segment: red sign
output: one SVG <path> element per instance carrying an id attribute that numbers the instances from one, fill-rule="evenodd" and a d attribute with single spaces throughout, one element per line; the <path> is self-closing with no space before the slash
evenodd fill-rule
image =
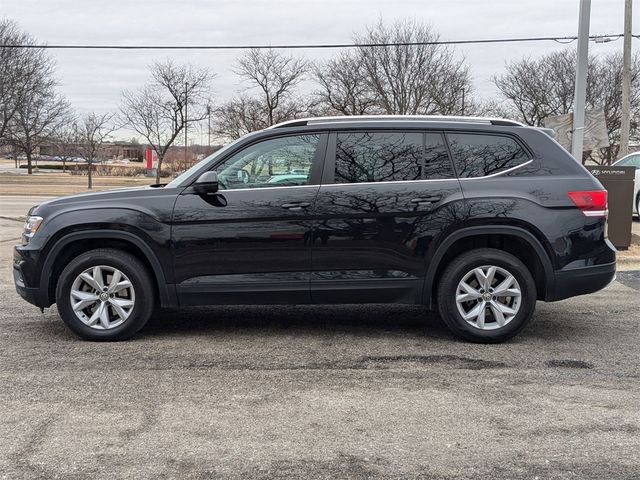
<path id="1" fill-rule="evenodd" d="M 153 157 L 154 157 L 152 148 L 148 147 L 147 147 L 145 152 L 146 166 L 147 169 L 150 170 L 153 168 Z"/>

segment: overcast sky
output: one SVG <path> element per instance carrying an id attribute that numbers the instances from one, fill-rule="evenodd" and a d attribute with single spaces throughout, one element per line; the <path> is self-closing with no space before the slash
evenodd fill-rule
<path id="1" fill-rule="evenodd" d="M 407 17 L 430 23 L 443 40 L 539 36 L 577 35 L 578 0 L 322 0 L 216 1 L 194 0 L 1 0 L 0 15 L 14 19 L 39 40 L 51 44 L 276 44 L 299 43 L 342 43 L 351 41 L 353 33 L 381 18 L 386 21 Z M 168 57 L 209 67 L 217 76 L 213 83 L 214 100 L 223 101 L 244 87 L 230 70 L 238 51 L 115 51 L 50 51 L 56 59 L 64 93 L 78 111 L 115 111 L 119 105 L 122 88 L 136 88 L 146 81 L 148 64 Z M 458 54 L 465 56 L 471 69 L 476 93 L 489 97 L 495 93 L 489 78 L 502 70 L 505 63 L 529 55 L 535 56 L 566 47 L 553 42 L 456 46 Z M 623 0 L 592 0 L 591 34 L 614 34 L 623 32 Z M 603 44 L 590 43 L 590 52 L 622 51 L 622 40 Z M 332 51 L 305 50 L 292 52 L 313 59 L 328 58 Z M 635 33 L 640 18 L 639 5 L 635 2 Z M 634 39 L 633 48 L 637 50 L 639 42 Z"/>

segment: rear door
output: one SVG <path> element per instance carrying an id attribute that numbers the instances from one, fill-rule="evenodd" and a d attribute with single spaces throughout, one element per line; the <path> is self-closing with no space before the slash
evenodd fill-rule
<path id="1" fill-rule="evenodd" d="M 305 303 L 310 300 L 309 281 L 311 263 L 311 228 L 309 213 L 318 192 L 327 134 L 305 134 L 283 136 L 260 140 L 228 156 L 212 169 L 218 173 L 220 189 L 216 194 L 200 195 L 191 189 L 186 189 L 178 198 L 174 207 L 172 238 L 176 288 L 180 304 L 254 303 Z"/>
<path id="2" fill-rule="evenodd" d="M 311 292 L 312 301 L 321 303 L 398 302 L 412 303 L 420 300 L 430 246 L 435 236 L 456 221 L 455 201 L 462 200 L 460 185 L 455 176 L 442 133 L 416 130 L 334 131 L 329 138 L 322 184 L 313 209 L 315 223 L 312 257 Z"/>

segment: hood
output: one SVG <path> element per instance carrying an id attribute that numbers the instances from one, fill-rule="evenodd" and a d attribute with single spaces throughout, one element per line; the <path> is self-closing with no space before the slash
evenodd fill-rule
<path id="1" fill-rule="evenodd" d="M 82 193 L 66 196 L 58 197 L 41 203 L 31 208 L 29 214 L 44 216 L 52 211 L 76 209 L 85 209 L 105 207 L 130 203 L 134 203 L 139 199 L 157 195 L 164 189 L 154 186 L 145 186 L 141 187 L 129 187 L 93 192 Z"/>

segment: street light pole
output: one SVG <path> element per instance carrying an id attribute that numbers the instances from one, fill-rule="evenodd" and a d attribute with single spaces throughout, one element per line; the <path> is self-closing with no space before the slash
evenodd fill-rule
<path id="1" fill-rule="evenodd" d="M 185 132 L 184 141 L 184 170 L 188 169 L 188 159 L 187 161 L 188 155 L 188 83 L 185 82 L 185 107 L 184 128 Z"/>
<path id="2" fill-rule="evenodd" d="M 619 158 L 629 154 L 630 119 L 631 67 L 631 48 L 632 26 L 632 0 L 625 0 L 624 27 L 622 85 L 622 91 L 620 145 Z"/>
<path id="3" fill-rule="evenodd" d="M 577 63 L 575 85 L 572 141 L 572 154 L 576 160 L 582 163 L 583 144 L 585 120 L 586 83 L 588 60 L 588 52 L 589 32 L 591 0 L 580 0 L 577 53 Z"/>

